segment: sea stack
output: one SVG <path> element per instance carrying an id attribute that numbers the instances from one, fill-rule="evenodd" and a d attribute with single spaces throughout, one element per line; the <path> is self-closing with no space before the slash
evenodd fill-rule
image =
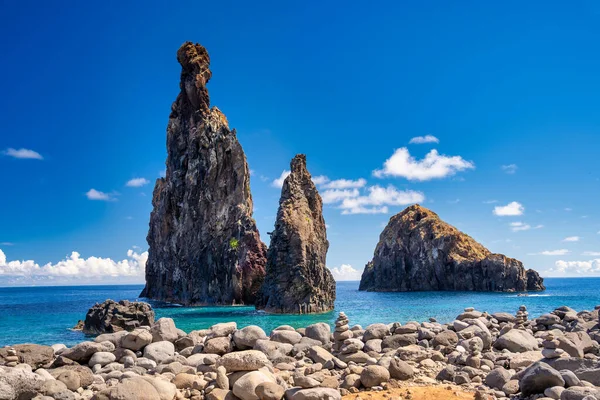
<path id="1" fill-rule="evenodd" d="M 157 180 L 153 194 L 153 205 L 148 236 L 149 255 L 146 267 L 146 285 L 141 295 L 148 298 L 187 305 L 226 304 L 253 304 L 264 277 L 266 261 L 266 246 L 261 242 L 253 215 L 253 203 L 250 191 L 250 174 L 245 155 L 234 130 L 230 130 L 226 116 L 216 107 L 211 108 L 206 85 L 211 76 L 209 55 L 203 46 L 186 41 L 177 52 L 177 60 L 181 65 L 180 92 L 172 106 L 167 129 L 167 147 L 166 176 Z"/>
<path id="2" fill-rule="evenodd" d="M 294 313 L 298 314 L 327 312 L 333 309 L 336 295 L 335 280 L 326 265 L 326 255 L 329 245 L 326 234 L 326 227 L 322 212 L 322 200 L 306 167 L 306 156 L 301 154 L 295 156 L 291 162 L 291 172 L 283 184 L 275 228 L 271 235 L 271 241 L 268 251 L 266 276 L 256 308 L 273 313 Z"/>
<path id="3" fill-rule="evenodd" d="M 487 291 L 507 292 L 536 291 L 544 290 L 543 280 L 535 270 L 526 270 L 520 261 L 498 254 L 494 254 L 472 238 L 440 219 L 437 214 L 419 205 L 412 205 L 390 219 L 388 224 L 381 234 L 372 259 L 366 266 L 361 279 L 359 290 L 376 291 Z"/>

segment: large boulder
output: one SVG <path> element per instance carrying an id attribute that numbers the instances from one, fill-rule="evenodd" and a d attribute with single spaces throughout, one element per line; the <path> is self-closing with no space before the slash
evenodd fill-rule
<path id="1" fill-rule="evenodd" d="M 51 364 L 54 359 L 54 349 L 49 346 L 45 346 L 34 344 L 21 344 L 10 347 L 15 350 L 20 363 L 24 363 L 29 365 L 34 369 Z M 6 363 L 5 358 L 8 357 L 8 347 L 0 348 L 0 364 Z"/>
<path id="2" fill-rule="evenodd" d="M 137 377 L 124 380 L 114 386 L 107 388 L 95 395 L 94 399 L 99 400 L 163 400 L 153 385 L 149 382 L 141 377 Z"/>
<path id="3" fill-rule="evenodd" d="M 254 349 L 262 352 L 266 355 L 269 360 L 273 361 L 273 360 L 287 356 L 292 352 L 293 346 L 287 343 L 274 342 L 269 340 L 257 340 L 255 343 Z"/>
<path id="4" fill-rule="evenodd" d="M 502 388 L 511 378 L 511 373 L 507 369 L 499 367 L 494 369 L 487 374 L 484 381 L 486 385 L 490 387 L 498 390 L 502 390 Z"/>
<path id="5" fill-rule="evenodd" d="M 147 330 L 143 329 L 137 329 L 132 332 L 128 333 L 122 338 L 120 343 L 121 347 L 134 351 L 138 351 L 142 349 L 153 341 L 153 336 L 151 332 Z"/>
<path id="6" fill-rule="evenodd" d="M 362 340 L 365 342 L 374 339 L 382 339 L 389 335 L 390 335 L 390 330 L 388 326 L 384 324 L 380 323 L 376 323 L 368 326 L 365 330 Z"/>
<path id="7" fill-rule="evenodd" d="M 77 362 L 87 362 L 91 357 L 94 353 L 98 352 L 107 351 L 111 351 L 115 349 L 113 344 L 109 342 L 104 342 L 100 343 L 88 341 L 84 341 L 76 345 L 71 348 L 66 349 L 60 353 L 61 356 Z"/>
<path id="8" fill-rule="evenodd" d="M 39 375 L 21 368 L 11 368 L 0 366 L 0 400 L 26 400 L 35 397 L 42 387 L 44 385 L 45 379 Z"/>
<path id="9" fill-rule="evenodd" d="M 178 339 L 178 332 L 173 319 L 163 317 L 158 320 L 152 325 L 151 330 L 152 337 L 154 342 L 166 341 L 173 342 Z"/>
<path id="10" fill-rule="evenodd" d="M 341 400 L 341 396 L 339 390 L 330 388 L 314 388 L 298 390 L 291 396 L 291 400 Z"/>
<path id="11" fill-rule="evenodd" d="M 540 393 L 544 393 L 545 389 L 555 386 L 564 386 L 565 382 L 560 373 L 544 362 L 536 362 L 536 363 L 527 368 L 523 373 L 519 382 L 520 389 L 523 396 L 528 396 Z"/>
<path id="12" fill-rule="evenodd" d="M 414 376 L 415 372 L 412 366 L 405 361 L 398 358 L 392 358 L 388 367 L 391 378 L 402 380 L 408 380 Z"/>
<path id="13" fill-rule="evenodd" d="M 244 371 L 250 371 L 257 370 L 267 365 L 271 365 L 267 357 L 263 352 L 256 350 L 247 350 L 245 351 L 241 351 L 229 353 L 224 355 L 219 359 L 217 361 L 217 365 L 225 367 L 227 372 Z"/>
<path id="14" fill-rule="evenodd" d="M 297 313 L 302 314 L 327 312 L 334 308 L 336 288 L 333 276 L 325 263 L 329 243 L 327 239 L 325 223 L 322 212 L 322 200 L 306 166 L 306 156 L 301 154 L 295 156 L 291 162 L 291 171 L 283 183 L 275 227 L 272 234 L 267 256 L 267 267 L 265 279 L 256 307 L 272 313 Z"/>
<path id="15" fill-rule="evenodd" d="M 238 378 L 233 385 L 233 393 L 242 400 L 260 400 L 256 392 L 256 388 L 261 384 L 267 382 L 276 383 L 275 378 L 270 374 L 263 371 L 251 371 Z"/>
<path id="16" fill-rule="evenodd" d="M 472 238 L 440 219 L 437 214 L 419 205 L 412 205 L 390 219 L 388 224 L 381 234 L 372 259 L 366 266 L 362 275 L 359 290 L 376 291 L 434 291 L 438 290 L 457 291 L 533 291 L 545 289 L 542 278 L 534 270 L 526 270 L 520 261 L 498 254 L 494 254 Z"/>
<path id="17" fill-rule="evenodd" d="M 439 346 L 455 346 L 458 342 L 458 337 L 456 332 L 449 330 L 444 330 L 436 335 L 432 340 L 432 344 L 434 347 Z"/>
<path id="18" fill-rule="evenodd" d="M 161 362 L 174 355 L 175 351 L 175 348 L 172 342 L 166 341 L 161 341 L 159 342 L 155 342 L 148 345 L 144 348 L 144 357 L 156 362 L 160 364 Z"/>
<path id="19" fill-rule="evenodd" d="M 230 129 L 226 116 L 216 107 L 211 107 L 206 85 L 212 76 L 208 52 L 202 45 L 185 42 L 178 51 L 177 59 L 181 66 L 180 92 L 171 107 L 167 131 L 167 149 L 166 176 L 156 180 L 152 201 L 153 209 L 150 218 L 150 227 L 147 237 L 149 251 L 146 267 L 146 286 L 140 296 L 188 305 L 217 304 L 253 304 L 265 274 L 266 246 L 261 241 L 253 215 L 253 204 L 250 188 L 250 172 L 245 155 L 234 130 Z"/>
<path id="20" fill-rule="evenodd" d="M 263 329 L 258 326 L 254 325 L 250 325 L 238 330 L 233 333 L 233 341 L 238 349 L 242 350 L 247 349 L 253 348 L 257 340 L 269 339 Z"/>
<path id="21" fill-rule="evenodd" d="M 365 387 L 370 388 L 374 386 L 378 386 L 385 382 L 389 381 L 390 377 L 390 372 L 385 367 L 378 365 L 369 365 L 362 370 L 360 377 L 361 382 Z"/>
<path id="22" fill-rule="evenodd" d="M 501 350 L 506 349 L 512 352 L 521 352 L 537 350 L 539 346 L 537 339 L 526 331 L 517 329 L 512 329 L 497 338 L 493 345 L 495 349 Z"/>
<path id="23" fill-rule="evenodd" d="M 321 322 L 321 323 L 312 324 L 306 327 L 305 332 L 305 336 L 312 339 L 320 341 L 322 344 L 326 344 L 330 342 L 331 338 L 331 330 L 329 324 Z"/>
<path id="24" fill-rule="evenodd" d="M 151 326 L 154 322 L 155 316 L 154 312 L 149 304 L 144 302 L 131 302 L 124 300 L 117 302 L 109 299 L 102 303 L 97 303 L 87 312 L 83 328 L 83 332 L 89 334 L 111 333 L 124 330 L 131 331 L 140 326 Z"/>

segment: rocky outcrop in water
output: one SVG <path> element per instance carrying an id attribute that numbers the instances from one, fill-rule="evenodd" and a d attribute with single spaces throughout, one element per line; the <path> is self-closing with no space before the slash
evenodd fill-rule
<path id="1" fill-rule="evenodd" d="M 267 271 L 260 298 L 257 303 L 257 308 L 276 313 L 315 313 L 333 310 L 336 290 L 334 278 L 325 263 L 329 243 L 327 239 L 325 223 L 322 213 L 322 201 L 307 169 L 305 155 L 296 155 L 291 162 L 291 174 L 285 179 L 282 189 L 275 229 L 272 234 L 267 259 Z"/>
<path id="2" fill-rule="evenodd" d="M 225 115 L 215 107 L 211 108 L 206 84 L 211 77 L 208 52 L 200 45 L 187 42 L 177 51 L 177 58 L 182 68 L 180 86 L 181 90 L 172 106 L 167 129 L 167 146 L 166 177 L 157 180 L 153 195 L 153 208 L 148 236 L 149 256 L 146 266 L 146 286 L 141 295 L 149 298 L 188 305 L 253 303 L 264 278 L 266 259 L 266 246 L 261 242 L 253 215 L 253 203 L 250 191 L 250 174 L 245 155 L 234 131 L 230 129 Z"/>
<path id="3" fill-rule="evenodd" d="M 366 265 L 361 280 L 359 290 L 376 291 L 436 291 L 440 290 L 461 291 L 498 291 L 503 292 L 544 290 L 543 280 L 535 270 L 526 270 L 520 261 L 498 254 L 494 254 L 470 237 L 440 219 L 436 213 L 418 205 L 413 205 L 391 218 L 381 235 L 375 251 L 373 260 Z"/>
<path id="4" fill-rule="evenodd" d="M 84 333 L 89 334 L 114 333 L 120 331 L 131 331 L 141 326 L 148 326 L 153 324 L 155 319 L 155 314 L 150 305 L 144 302 L 132 302 L 125 300 L 117 302 L 109 299 L 102 303 L 96 303 L 87 313 L 82 329 Z"/>

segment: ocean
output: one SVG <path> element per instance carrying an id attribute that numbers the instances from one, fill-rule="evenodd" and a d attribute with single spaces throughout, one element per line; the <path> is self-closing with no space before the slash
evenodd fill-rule
<path id="1" fill-rule="evenodd" d="M 358 292 L 358 282 L 338 282 L 335 310 L 329 313 L 314 315 L 274 315 L 258 312 L 252 306 L 188 307 L 173 306 L 150 301 L 156 312 L 157 317 L 172 317 L 178 327 L 186 331 L 207 328 L 216 323 L 234 321 L 241 327 L 249 325 L 259 325 L 267 332 L 280 325 L 285 324 L 300 327 L 319 322 L 333 323 L 339 311 L 343 311 L 348 315 L 351 325 L 358 324 L 364 326 L 378 322 L 385 323 L 415 321 L 425 321 L 434 316 L 439 322 L 450 322 L 466 307 L 474 307 L 480 311 L 516 313 L 520 305 L 526 305 L 532 318 L 564 305 L 568 305 L 578 311 L 591 310 L 600 303 L 600 278 L 545 278 L 547 290 L 543 292 L 533 293 L 526 297 L 519 297 L 515 294 L 464 292 L 424 292 L 390 293 Z M 143 285 L 121 286 L 87 286 L 0 288 L 0 346 L 22 343 L 52 344 L 61 343 L 72 345 L 87 339 L 83 333 L 70 330 L 80 319 L 84 319 L 87 311 L 93 304 L 109 299 L 118 300 L 138 300 Z"/>

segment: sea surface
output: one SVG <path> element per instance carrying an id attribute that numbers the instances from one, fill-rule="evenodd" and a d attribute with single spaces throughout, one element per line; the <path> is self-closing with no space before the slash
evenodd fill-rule
<path id="1" fill-rule="evenodd" d="M 577 310 L 591 310 L 600 303 L 600 278 L 545 278 L 547 290 L 519 298 L 516 294 L 461 292 L 425 292 L 391 293 L 358 292 L 358 282 L 338 282 L 335 311 L 316 315 L 275 315 L 259 312 L 250 306 L 194 307 L 171 306 L 150 301 L 158 317 L 172 317 L 178 327 L 186 331 L 207 328 L 216 323 L 234 321 L 241 327 L 249 325 L 259 325 L 268 333 L 275 327 L 285 324 L 301 327 L 318 322 L 333 323 L 339 311 L 343 311 L 348 315 L 351 325 L 358 324 L 364 326 L 378 322 L 385 323 L 415 321 L 425 321 L 434 316 L 439 322 L 450 322 L 466 307 L 474 307 L 481 311 L 515 313 L 520 305 L 525 304 L 532 318 L 551 311 L 559 306 L 567 305 Z M 108 299 L 119 300 L 138 300 L 143 285 L 122 286 L 86 286 L 50 287 L 0 288 L 0 346 L 23 343 L 53 344 L 60 343 L 71 345 L 87 339 L 83 333 L 70 330 L 80 319 L 85 319 L 86 312 L 94 304 Z"/>

